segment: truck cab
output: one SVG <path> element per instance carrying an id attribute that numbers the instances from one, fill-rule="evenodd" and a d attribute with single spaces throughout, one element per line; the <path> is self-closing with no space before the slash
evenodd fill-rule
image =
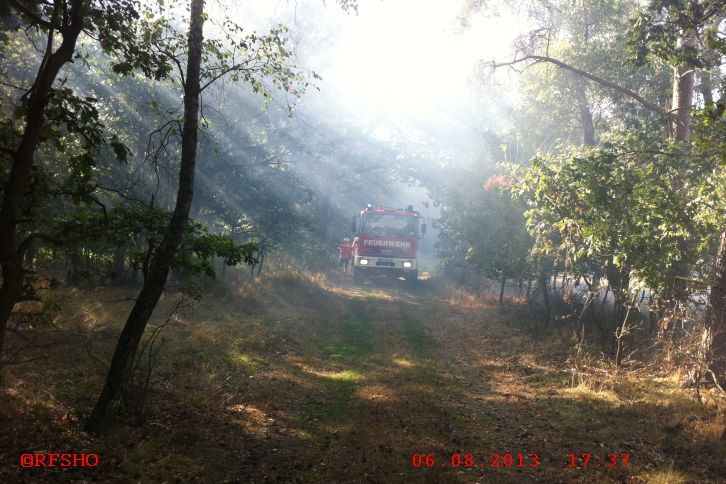
<path id="1" fill-rule="evenodd" d="M 404 278 L 409 286 L 415 286 L 418 275 L 417 243 L 426 230 L 426 226 L 421 215 L 410 206 L 405 209 L 389 209 L 370 205 L 352 218 L 351 230 L 356 235 L 353 245 L 353 275 L 355 283 L 362 283 L 368 276 L 385 275 Z"/>

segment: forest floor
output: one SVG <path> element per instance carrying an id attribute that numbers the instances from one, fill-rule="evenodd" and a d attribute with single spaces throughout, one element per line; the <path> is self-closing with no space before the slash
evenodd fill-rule
<path id="1" fill-rule="evenodd" d="M 308 482 L 312 483 L 483 482 L 723 482 L 726 475 L 726 446 L 721 437 L 725 425 L 723 397 L 706 391 L 700 404 L 691 390 L 680 388 L 675 379 L 644 371 L 602 371 L 602 376 L 573 389 L 567 361 L 572 343 L 558 339 L 539 341 L 525 332 L 524 313 L 512 300 L 501 309 L 493 296 L 476 296 L 434 280 L 422 281 L 417 291 L 404 290 L 394 280 L 354 288 L 347 276 L 293 274 L 263 277 L 258 283 L 233 289 L 215 288 L 192 307 L 182 307 L 164 331 L 162 349 L 152 376 L 145 425 L 127 418 L 101 437 L 81 432 L 80 423 L 89 411 L 102 384 L 103 372 L 135 291 L 115 289 L 49 291 L 45 298 L 58 303 L 51 327 L 26 312 L 17 334 L 42 335 L 31 344 L 43 347 L 42 358 L 8 367 L 0 401 L 0 482 Z M 97 453 L 99 465 L 85 468 L 21 468 L 19 458 L 22 453 Z M 164 295 L 151 327 L 164 321 L 180 297 L 174 292 Z M 577 455 L 579 467 L 569 466 L 571 452 Z M 616 454 L 617 465 L 609 468 L 610 454 Z M 581 454 L 592 455 L 586 467 Z M 11 345 L 22 339 L 13 333 Z"/>

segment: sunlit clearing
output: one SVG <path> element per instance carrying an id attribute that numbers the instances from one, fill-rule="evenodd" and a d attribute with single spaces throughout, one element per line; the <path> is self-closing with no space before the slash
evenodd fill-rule
<path id="1" fill-rule="evenodd" d="M 389 301 L 400 300 L 401 298 L 393 293 L 388 293 L 382 290 L 371 287 L 370 288 L 366 287 L 367 288 L 348 289 L 344 289 L 341 291 L 349 295 L 358 298 L 373 299 L 377 299 L 385 301 Z M 341 292 L 340 289 L 332 289 L 333 292 Z"/>
<path id="2" fill-rule="evenodd" d="M 596 390 L 585 384 L 582 384 L 574 388 L 562 389 L 562 394 L 569 395 L 577 399 L 596 400 L 611 403 L 615 403 L 620 402 L 620 400 L 615 392 L 611 390 Z"/>
<path id="3" fill-rule="evenodd" d="M 239 415 L 239 418 L 235 418 L 233 422 L 242 427 L 248 432 L 259 435 L 266 434 L 267 430 L 266 428 L 269 423 L 266 413 L 253 405 L 237 404 L 226 408 L 227 412 Z"/>
<path id="4" fill-rule="evenodd" d="M 363 379 L 363 377 L 360 373 L 353 370 L 347 370 L 335 372 L 328 371 L 324 371 L 316 370 L 308 368 L 304 368 L 304 371 L 310 374 L 323 378 L 330 380 L 345 381 L 355 381 Z"/>
<path id="5" fill-rule="evenodd" d="M 395 393 L 388 387 L 381 385 L 370 385 L 357 390 L 356 395 L 362 399 L 380 402 L 388 402 L 397 400 Z"/>
<path id="6" fill-rule="evenodd" d="M 522 365 L 530 368 L 542 370 L 547 371 L 552 371 L 549 367 L 538 362 L 536 356 L 531 353 L 523 353 L 519 355 L 519 361 Z"/>
<path id="7" fill-rule="evenodd" d="M 398 366 L 405 368 L 412 368 L 416 366 L 416 364 L 412 361 L 406 358 L 397 357 L 392 359 L 392 362 Z"/>
<path id="8" fill-rule="evenodd" d="M 248 370 L 252 371 L 258 368 L 264 361 L 260 358 L 247 354 L 242 354 L 232 353 L 229 357 L 229 361 L 234 364 L 243 367 Z"/>

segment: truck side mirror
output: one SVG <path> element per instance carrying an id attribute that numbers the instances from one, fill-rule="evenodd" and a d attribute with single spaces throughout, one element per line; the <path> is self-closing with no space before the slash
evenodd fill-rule
<path id="1" fill-rule="evenodd" d="M 422 225 L 421 223 L 421 233 L 424 234 L 426 233 L 427 226 L 424 222 Z"/>
<path id="2" fill-rule="evenodd" d="M 351 233 L 355 233 L 357 232 L 356 228 L 357 229 L 356 217 L 355 214 L 352 218 L 351 223 Z"/>

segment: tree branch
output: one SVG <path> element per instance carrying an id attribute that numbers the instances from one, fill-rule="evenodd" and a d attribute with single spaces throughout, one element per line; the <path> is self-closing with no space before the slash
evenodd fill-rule
<path id="1" fill-rule="evenodd" d="M 10 0 L 10 4 L 18 11 L 30 19 L 37 24 L 42 26 L 46 28 L 52 28 L 52 23 L 42 18 L 35 13 L 31 10 L 27 8 L 20 2 L 16 0 Z"/>
<path id="2" fill-rule="evenodd" d="M 50 243 L 56 246 L 64 246 L 69 240 L 60 239 L 52 236 L 52 235 L 44 233 L 32 233 L 25 238 L 19 245 L 17 251 L 18 256 L 22 258 L 32 243 L 33 243 L 37 240 L 42 240 Z"/>
<path id="3" fill-rule="evenodd" d="M 0 85 L 2 85 L 18 90 L 22 91 L 26 93 L 29 91 L 28 89 L 9 83 L 2 81 L 0 81 Z"/>
<path id="4" fill-rule="evenodd" d="M 601 78 L 583 70 L 551 57 L 539 55 L 525 55 L 524 57 L 508 62 L 500 63 L 492 62 L 491 65 L 493 69 L 506 66 L 513 66 L 522 62 L 530 61 L 534 61 L 533 63 L 545 62 L 550 63 L 593 81 L 601 85 L 614 90 L 631 98 L 640 103 L 641 105 L 668 120 L 672 118 L 673 114 L 664 109 L 660 106 L 644 98 L 635 92 L 606 79 Z"/>

